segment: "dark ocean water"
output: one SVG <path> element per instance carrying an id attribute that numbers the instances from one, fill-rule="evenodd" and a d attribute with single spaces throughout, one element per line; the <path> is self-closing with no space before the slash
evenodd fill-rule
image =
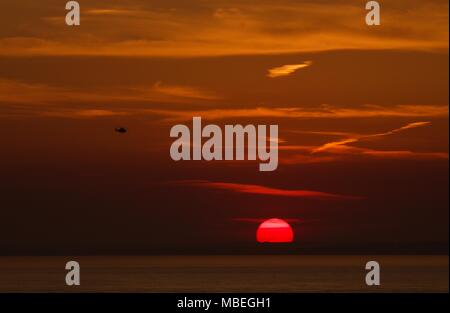
<path id="1" fill-rule="evenodd" d="M 143 292 L 392 292 L 448 292 L 449 288 L 448 256 L 330 256 L 257 255 L 253 256 L 135 256 L 63 257 L 0 257 L 0 292 L 54 292 L 58 291 Z M 65 286 L 65 263 L 71 260 L 79 261 L 81 268 L 81 285 L 73 287 Z M 365 283 L 365 263 L 371 260 L 377 260 L 381 267 L 381 286 L 368 287 Z"/>

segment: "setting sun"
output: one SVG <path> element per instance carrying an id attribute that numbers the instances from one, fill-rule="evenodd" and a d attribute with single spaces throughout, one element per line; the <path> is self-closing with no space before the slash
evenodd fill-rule
<path id="1" fill-rule="evenodd" d="M 284 243 L 293 241 L 293 231 L 290 225 L 285 221 L 281 219 L 275 218 L 267 220 L 260 224 L 257 231 L 257 241 L 260 243 Z"/>

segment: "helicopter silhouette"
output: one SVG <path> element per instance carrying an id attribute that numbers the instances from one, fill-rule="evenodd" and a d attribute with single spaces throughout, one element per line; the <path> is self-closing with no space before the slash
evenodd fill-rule
<path id="1" fill-rule="evenodd" d="M 126 133 L 128 131 L 127 128 L 121 127 L 117 127 L 119 128 L 115 128 L 115 131 L 119 133 Z"/>

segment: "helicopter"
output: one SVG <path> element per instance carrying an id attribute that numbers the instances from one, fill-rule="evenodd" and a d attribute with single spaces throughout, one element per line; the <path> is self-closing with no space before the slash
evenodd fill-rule
<path id="1" fill-rule="evenodd" d="M 116 129 L 115 127 L 115 132 L 121 133 L 125 133 L 129 130 L 127 128 L 121 127 L 117 127 Z"/>

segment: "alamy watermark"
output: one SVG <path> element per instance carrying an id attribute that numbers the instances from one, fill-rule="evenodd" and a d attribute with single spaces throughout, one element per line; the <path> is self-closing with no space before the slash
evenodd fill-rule
<path id="1" fill-rule="evenodd" d="M 370 26 L 377 25 L 381 25 L 380 5 L 378 1 L 368 1 L 365 6 L 365 9 L 369 11 L 366 15 L 365 20 L 366 24 Z M 66 15 L 65 21 L 68 26 L 79 26 L 81 18 L 80 13 L 80 5 L 78 1 L 67 1 L 65 8 L 69 11 Z"/>
<path id="2" fill-rule="evenodd" d="M 210 124 L 203 127 L 201 117 L 193 117 L 192 122 L 192 132 L 188 126 L 181 124 L 176 125 L 171 128 L 170 133 L 170 138 L 177 138 L 172 144 L 170 150 L 170 155 L 172 159 L 176 161 L 185 160 L 257 160 L 257 158 L 263 162 L 259 164 L 259 171 L 273 171 L 277 169 L 278 165 L 278 125 L 248 125 L 244 126 L 240 125 L 225 125 L 223 134 L 222 130 L 218 125 Z M 247 159 L 245 156 L 245 150 L 247 150 Z M 203 143 L 204 138 L 208 139 Z"/>

